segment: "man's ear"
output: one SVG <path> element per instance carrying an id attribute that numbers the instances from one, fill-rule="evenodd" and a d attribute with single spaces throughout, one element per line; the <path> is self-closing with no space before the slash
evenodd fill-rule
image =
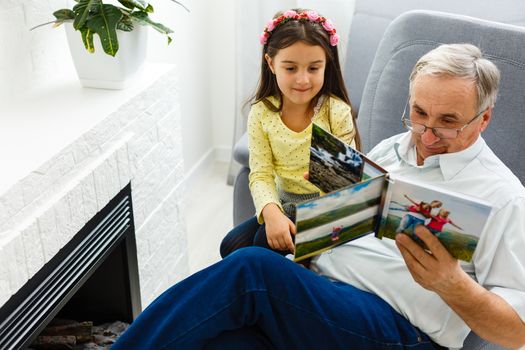
<path id="1" fill-rule="evenodd" d="M 275 70 L 272 58 L 266 53 L 265 53 L 264 57 L 269 67 L 273 74 L 275 74 Z"/>
<path id="2" fill-rule="evenodd" d="M 482 132 L 487 128 L 490 123 L 492 115 L 493 107 L 489 107 L 484 113 L 481 118 L 482 118 L 482 121 L 480 127 L 480 132 Z"/>

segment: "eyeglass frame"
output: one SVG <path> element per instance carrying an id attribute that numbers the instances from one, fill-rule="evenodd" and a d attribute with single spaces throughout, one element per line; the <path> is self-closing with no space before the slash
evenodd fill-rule
<path id="1" fill-rule="evenodd" d="M 488 107 L 480 112 L 471 119 L 460 128 L 434 127 L 429 127 L 423 124 L 418 122 L 414 122 L 410 120 L 410 113 L 408 118 L 405 117 L 407 107 L 410 99 L 410 95 L 409 95 L 405 104 L 403 112 L 401 119 L 404 127 L 408 130 L 416 134 L 421 135 L 425 133 L 429 129 L 432 131 L 433 135 L 441 139 L 455 139 L 459 137 L 460 132 L 464 130 L 468 126 L 475 120 L 481 116 L 490 108 Z M 444 138 L 438 135 L 436 129 L 440 129 L 455 130 L 456 132 L 456 136 L 451 138 L 448 137 Z M 414 131 L 412 125 L 409 126 L 408 124 L 416 124 L 420 125 L 424 127 L 423 131 L 418 133 Z"/>

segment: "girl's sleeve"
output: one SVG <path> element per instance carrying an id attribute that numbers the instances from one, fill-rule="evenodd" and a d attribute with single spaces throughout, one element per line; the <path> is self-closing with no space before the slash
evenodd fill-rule
<path id="1" fill-rule="evenodd" d="M 355 138 L 356 130 L 351 113 L 351 107 L 342 101 L 330 97 L 330 122 L 331 132 L 337 137 L 354 148 L 356 148 Z"/>
<path id="2" fill-rule="evenodd" d="M 248 134 L 249 140 L 248 144 L 249 150 L 249 164 L 250 168 L 249 181 L 249 185 L 256 211 L 256 215 L 259 223 L 263 224 L 262 210 L 268 203 L 275 203 L 282 209 L 276 187 L 274 176 L 273 158 L 271 146 L 267 134 L 263 128 L 262 123 L 262 119 L 264 112 L 258 105 L 254 105 L 250 112 L 248 122 Z"/>

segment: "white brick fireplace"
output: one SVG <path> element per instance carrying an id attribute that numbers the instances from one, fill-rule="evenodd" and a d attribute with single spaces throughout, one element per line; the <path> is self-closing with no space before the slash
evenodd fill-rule
<path id="1" fill-rule="evenodd" d="M 82 89 L 74 77 L 62 79 L 33 92 L 22 99 L 0 108 L 0 255 L 0 307 L 15 293 L 79 231 L 81 227 L 127 184 L 131 181 L 142 304 L 146 306 L 155 296 L 188 274 L 187 243 L 182 200 L 184 179 L 181 143 L 180 109 L 176 69 L 171 65 L 157 65 L 149 64 L 135 84 L 126 90 L 118 91 Z"/>

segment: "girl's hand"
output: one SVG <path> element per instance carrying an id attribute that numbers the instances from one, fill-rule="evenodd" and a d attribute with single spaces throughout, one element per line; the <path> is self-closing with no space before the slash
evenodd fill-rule
<path id="1" fill-rule="evenodd" d="M 280 250 L 288 250 L 294 253 L 294 246 L 291 234 L 296 234 L 295 224 L 285 215 L 284 215 L 276 204 L 270 203 L 264 207 L 262 213 L 266 226 L 266 233 L 269 246 L 273 249 Z"/>

